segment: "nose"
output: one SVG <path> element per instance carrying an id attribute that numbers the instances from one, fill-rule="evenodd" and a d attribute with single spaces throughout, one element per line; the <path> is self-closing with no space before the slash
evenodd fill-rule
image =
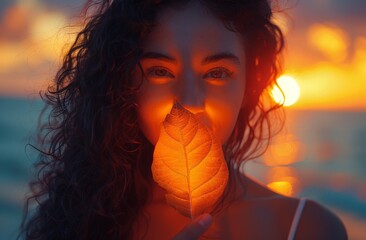
<path id="1" fill-rule="evenodd" d="M 203 82 L 191 75 L 192 76 L 187 76 L 183 79 L 182 79 L 178 85 L 178 90 L 177 99 L 184 107 L 190 111 L 195 114 L 195 113 L 202 112 L 204 109 L 205 97 L 204 86 Z"/>

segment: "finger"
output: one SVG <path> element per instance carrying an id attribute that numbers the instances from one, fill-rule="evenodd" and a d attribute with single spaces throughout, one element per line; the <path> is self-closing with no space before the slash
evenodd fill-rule
<path id="1" fill-rule="evenodd" d="M 180 232 L 172 239 L 175 240 L 192 240 L 197 239 L 209 228 L 212 223 L 212 216 L 209 214 L 204 214 L 200 216 L 193 220 L 193 222 L 184 227 L 181 232 Z"/>

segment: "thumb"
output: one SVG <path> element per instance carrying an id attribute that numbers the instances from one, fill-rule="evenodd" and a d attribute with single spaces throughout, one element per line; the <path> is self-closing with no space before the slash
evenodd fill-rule
<path id="1" fill-rule="evenodd" d="M 190 240 L 197 239 L 211 226 L 212 222 L 212 216 L 209 214 L 203 214 L 193 220 L 193 222 L 185 226 L 173 239 L 174 240 Z"/>

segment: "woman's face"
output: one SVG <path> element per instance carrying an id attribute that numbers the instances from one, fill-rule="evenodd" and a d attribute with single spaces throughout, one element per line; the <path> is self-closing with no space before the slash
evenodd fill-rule
<path id="1" fill-rule="evenodd" d="M 196 3 L 191 3 L 184 8 L 177 10 L 168 8 L 163 10 L 158 20 L 158 24 L 148 36 L 143 46 L 144 54 L 141 63 L 145 77 L 138 97 L 139 111 L 139 121 L 141 129 L 149 141 L 155 145 L 159 136 L 161 124 L 171 109 L 175 100 L 179 101 L 182 105 L 196 115 L 204 123 L 212 129 L 222 144 L 226 142 L 234 128 L 244 95 L 245 81 L 245 57 L 244 48 L 240 37 L 226 28 L 223 23 L 208 12 L 203 6 Z M 137 73 L 136 78 L 142 78 L 141 74 Z"/>

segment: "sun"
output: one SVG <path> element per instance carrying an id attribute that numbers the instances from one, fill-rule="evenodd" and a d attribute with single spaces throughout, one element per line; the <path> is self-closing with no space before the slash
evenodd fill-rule
<path id="1" fill-rule="evenodd" d="M 282 104 L 285 106 L 290 106 L 296 103 L 298 100 L 300 96 L 300 88 L 297 82 L 293 77 L 289 76 L 282 76 L 277 79 L 277 82 L 278 86 L 274 86 L 271 92 L 271 94 L 276 103 Z"/>

